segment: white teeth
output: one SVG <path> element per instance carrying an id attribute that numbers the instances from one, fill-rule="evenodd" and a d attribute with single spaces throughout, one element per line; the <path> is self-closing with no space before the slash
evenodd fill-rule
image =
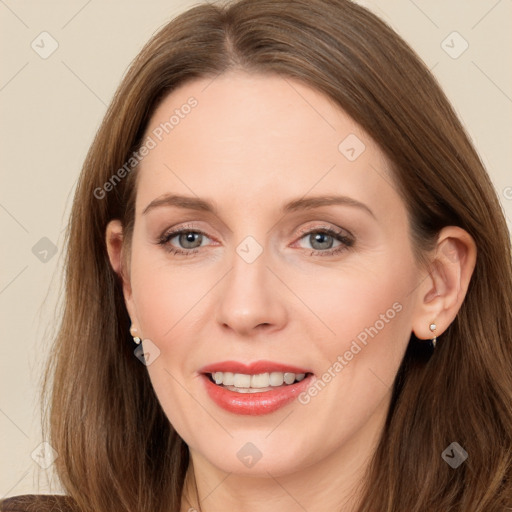
<path id="1" fill-rule="evenodd" d="M 280 386 L 283 384 L 284 380 L 284 374 L 281 372 L 273 372 L 270 374 L 270 378 L 269 382 L 270 386 Z"/>
<path id="2" fill-rule="evenodd" d="M 284 384 L 289 385 L 303 380 L 306 374 L 303 373 L 297 374 L 290 372 L 274 372 L 251 375 L 228 372 L 216 372 L 211 374 L 212 378 L 217 385 L 221 385 L 233 387 L 240 389 L 259 389 L 282 386 Z"/>
<path id="3" fill-rule="evenodd" d="M 225 385 L 234 385 L 234 373 L 228 372 L 219 372 L 223 374 L 222 382 L 221 383 Z"/>
<path id="4" fill-rule="evenodd" d="M 295 380 L 295 375 L 296 374 L 287 372 L 288 373 L 284 373 L 284 382 L 287 384 L 292 384 Z"/>
<path id="5" fill-rule="evenodd" d="M 247 388 L 251 387 L 251 376 L 249 375 L 235 373 L 234 376 L 234 383 L 233 385 L 238 388 Z"/>
<path id="6" fill-rule="evenodd" d="M 267 373 L 263 373 L 265 374 L 252 375 L 251 380 L 251 387 L 254 388 L 264 388 L 269 386 L 269 374 Z"/>

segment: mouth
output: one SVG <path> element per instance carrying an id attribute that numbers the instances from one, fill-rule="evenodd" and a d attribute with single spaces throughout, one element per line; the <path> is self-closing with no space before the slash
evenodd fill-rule
<path id="1" fill-rule="evenodd" d="M 247 374 L 227 372 L 216 372 L 206 374 L 213 383 L 231 391 L 239 393 L 254 393 L 270 391 L 274 389 L 292 385 L 305 379 L 307 373 L 279 372 L 263 373 L 251 375 Z"/>
<path id="2" fill-rule="evenodd" d="M 200 370 L 200 375 L 203 381 L 210 399 L 220 407 L 232 413 L 246 415 L 259 415 L 271 413 L 285 406 L 291 402 L 304 390 L 309 386 L 314 377 L 313 373 L 306 369 L 262 361 L 246 364 L 231 361 L 211 365 Z"/>

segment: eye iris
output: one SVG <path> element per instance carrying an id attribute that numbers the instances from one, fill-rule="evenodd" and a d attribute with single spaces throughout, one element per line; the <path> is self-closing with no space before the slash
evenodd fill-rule
<path id="1" fill-rule="evenodd" d="M 332 246 L 333 241 L 333 237 L 332 236 L 325 233 L 318 233 L 310 235 L 310 240 L 311 246 L 315 249 L 330 249 Z M 319 247 L 315 247 L 315 242 L 319 242 L 321 246 Z M 328 240 L 327 244 L 325 240 L 326 239 Z"/>
<path id="2" fill-rule="evenodd" d="M 179 235 L 179 242 L 182 247 L 187 248 L 195 248 L 200 246 L 202 241 L 202 233 L 186 232 L 188 233 L 183 233 Z M 198 244 L 194 245 L 198 240 L 199 242 Z"/>

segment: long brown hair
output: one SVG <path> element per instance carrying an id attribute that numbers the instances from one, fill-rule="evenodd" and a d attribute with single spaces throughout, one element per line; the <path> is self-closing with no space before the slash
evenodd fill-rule
<path id="1" fill-rule="evenodd" d="M 421 360 L 409 349 L 398 372 L 386 425 L 367 476 L 360 512 L 501 511 L 512 502 L 512 271 L 509 235 L 496 193 L 474 148 L 446 98 L 430 72 L 403 40 L 374 14 L 347 0 L 242 0 L 222 5 L 202 4 L 177 17 L 158 32 L 135 59 L 115 95 L 86 158 L 74 200 L 68 234 L 65 301 L 62 322 L 48 369 L 50 442 L 59 455 L 55 465 L 63 485 L 83 512 L 138 512 L 179 511 L 184 479 L 189 461 L 187 446 L 173 429 L 158 402 L 145 369 L 135 357 L 119 279 L 110 266 L 105 245 L 105 228 L 111 219 L 121 219 L 128 236 L 133 225 L 137 168 L 118 173 L 140 145 L 151 114 L 168 93 L 194 78 L 213 77 L 236 67 L 257 73 L 274 73 L 299 80 L 333 99 L 374 138 L 392 163 L 396 180 L 409 214 L 412 240 L 419 261 L 432 245 L 441 227 L 459 225 L 473 237 L 479 250 L 476 265 L 464 303 L 430 359 Z M 453 470 L 440 455 L 455 440 L 468 452 L 468 460 Z"/>

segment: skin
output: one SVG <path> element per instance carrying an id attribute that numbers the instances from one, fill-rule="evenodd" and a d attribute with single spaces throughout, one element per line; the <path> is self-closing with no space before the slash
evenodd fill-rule
<path id="1" fill-rule="evenodd" d="M 195 476 L 202 510 L 295 511 L 301 508 L 318 511 L 355 510 L 364 473 L 382 431 L 391 396 L 391 387 L 412 331 L 420 339 L 433 338 L 428 326 L 435 320 L 438 337 L 450 325 L 462 304 L 476 259 L 475 243 L 466 232 L 454 226 L 441 230 L 430 269 L 421 268 L 413 258 L 407 211 L 397 192 L 389 165 L 382 151 L 358 125 L 324 95 L 292 79 L 233 71 L 213 79 L 195 80 L 170 93 L 155 112 L 147 128 L 146 137 L 193 95 L 199 103 L 142 161 L 138 173 L 135 226 L 131 245 L 123 244 L 122 224 L 115 219 L 108 225 L 106 236 L 111 265 L 123 280 L 125 300 L 132 322 L 143 339 L 149 339 L 161 352 L 147 368 L 157 396 L 171 423 L 189 446 L 193 465 L 187 477 Z M 402 309 L 305 405 L 296 401 L 269 415 L 243 416 L 224 411 L 209 399 L 197 374 L 201 366 L 221 360 L 254 361 L 264 359 L 309 368 L 318 380 L 351 346 L 352 341 L 397 303 Z M 345 195 L 364 204 L 373 212 L 352 205 L 331 205 L 281 214 L 282 205 L 294 199 L 331 194 Z M 142 213 L 151 202 L 171 193 L 206 199 L 214 203 L 219 214 L 161 205 Z M 157 243 L 160 237 L 174 227 L 205 232 L 198 253 L 187 256 L 169 253 L 169 245 L 190 251 L 183 238 L 175 237 L 164 246 Z M 351 236 L 354 244 L 335 255 L 320 254 L 343 244 L 334 238 L 314 241 L 318 228 L 335 228 Z M 263 252 L 250 264 L 236 253 L 237 246 L 249 235 L 258 242 Z M 337 147 L 351 133 L 366 145 L 364 152 L 352 162 Z M 249 469 L 237 458 L 237 453 L 248 441 L 257 447 L 263 457 Z M 181 510 L 200 509 L 187 483 Z"/>

